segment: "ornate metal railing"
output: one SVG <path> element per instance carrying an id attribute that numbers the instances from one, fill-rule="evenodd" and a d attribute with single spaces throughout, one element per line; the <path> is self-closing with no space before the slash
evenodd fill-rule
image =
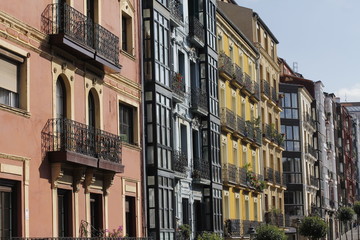
<path id="1" fill-rule="evenodd" d="M 119 38 L 100 25 L 95 23 L 89 18 L 80 12 L 66 4 L 54 3 L 56 4 L 49 4 L 43 12 L 41 16 L 42 26 L 42 30 L 49 35 L 63 34 L 77 43 L 89 48 L 94 49 L 96 53 L 106 58 L 116 65 L 119 65 Z"/>
<path id="2" fill-rule="evenodd" d="M 172 72 L 172 80 L 171 87 L 174 93 L 183 98 L 185 97 L 185 82 L 184 78 L 181 74 L 176 72 Z"/>
<path id="3" fill-rule="evenodd" d="M 173 154 L 173 166 L 175 171 L 183 173 L 186 173 L 187 168 L 188 164 L 188 159 L 186 153 L 184 153 L 180 151 L 174 151 Z"/>
<path id="4" fill-rule="evenodd" d="M 189 32 L 190 36 L 195 37 L 200 41 L 202 42 L 200 43 L 205 43 L 205 32 L 203 24 L 194 16 L 189 18 Z"/>
<path id="5" fill-rule="evenodd" d="M 236 118 L 236 131 L 243 135 L 245 135 L 245 131 L 246 129 L 245 125 L 245 121 L 242 117 L 237 115 Z"/>
<path id="6" fill-rule="evenodd" d="M 259 84 L 257 82 L 253 82 L 252 91 L 253 94 L 255 98 L 259 100 L 260 98 L 260 93 Z"/>
<path id="7" fill-rule="evenodd" d="M 238 168 L 239 184 L 246 185 L 248 184 L 247 173 L 247 169 L 243 167 L 239 168 Z"/>
<path id="8" fill-rule="evenodd" d="M 310 145 L 308 145 L 307 148 L 307 153 L 308 153 L 315 157 L 316 159 L 317 155 L 317 152 L 315 148 Z"/>
<path id="9" fill-rule="evenodd" d="M 225 220 L 225 235 L 228 237 L 240 237 L 241 235 L 241 223 L 240 219 L 229 219 Z"/>
<path id="10" fill-rule="evenodd" d="M 268 97 L 270 97 L 270 85 L 268 81 L 263 79 L 262 81 L 261 79 L 261 89 L 262 93 L 266 95 Z"/>
<path id="11" fill-rule="evenodd" d="M 274 225 L 280 227 L 284 226 L 284 215 L 281 213 L 274 212 L 270 211 L 271 212 L 265 212 L 265 214 L 264 218 L 266 223 L 269 224 Z"/>
<path id="12" fill-rule="evenodd" d="M 235 80 L 237 84 L 242 85 L 244 85 L 244 74 L 242 68 L 235 63 L 233 64 L 234 74 L 233 80 Z"/>
<path id="13" fill-rule="evenodd" d="M 97 158 L 99 158 L 113 162 L 121 163 L 122 146 L 120 136 L 109 133 L 75 121 L 63 118 L 58 118 L 54 119 L 49 119 L 42 131 L 42 138 L 44 145 L 44 150 L 48 152 L 61 151 L 70 151 Z"/>
<path id="14" fill-rule="evenodd" d="M 194 160 L 194 167 L 193 178 L 197 178 L 210 179 L 210 168 L 209 162 L 204 159 L 196 158 Z"/>
<path id="15" fill-rule="evenodd" d="M 274 182 L 274 169 L 270 168 L 265 168 L 265 179 L 270 182 Z"/>
<path id="16" fill-rule="evenodd" d="M 257 144 L 261 145 L 262 143 L 262 134 L 261 129 L 257 128 L 255 128 L 254 131 L 254 139 Z"/>
<path id="17" fill-rule="evenodd" d="M 236 120 L 234 112 L 229 109 L 225 107 L 222 107 L 221 110 L 221 124 L 233 130 L 237 129 L 236 128 Z"/>
<path id="18" fill-rule="evenodd" d="M 237 177 L 237 169 L 235 165 L 230 163 L 228 163 L 223 165 L 223 178 L 224 182 L 236 183 Z"/>
<path id="19" fill-rule="evenodd" d="M 263 127 L 264 131 L 263 132 L 264 137 L 265 137 L 270 140 L 272 139 L 272 129 L 271 125 L 267 124 L 264 124 Z"/>
<path id="20" fill-rule="evenodd" d="M 204 110 L 204 111 L 208 111 L 208 104 L 207 93 L 199 88 L 192 88 L 191 91 L 191 104 L 193 108 L 200 108 Z"/>
<path id="21" fill-rule="evenodd" d="M 254 139 L 254 127 L 252 123 L 248 121 L 246 121 L 245 134 L 246 137 L 250 139 Z"/>
<path id="22" fill-rule="evenodd" d="M 276 103 L 278 102 L 278 97 L 277 92 L 275 87 L 271 87 L 271 100 Z"/>
<path id="23" fill-rule="evenodd" d="M 275 176 L 275 183 L 279 185 L 283 184 L 282 183 L 282 175 L 279 171 L 275 170 L 274 172 Z"/>
<path id="24" fill-rule="evenodd" d="M 253 227 L 255 229 L 259 226 L 260 226 L 261 223 L 257 221 L 242 220 L 242 235 L 246 235 L 250 227 Z"/>
<path id="25" fill-rule="evenodd" d="M 170 12 L 172 17 L 177 21 L 182 22 L 183 20 L 183 7 L 182 3 L 178 0 L 170 0 L 169 3 Z"/>
<path id="26" fill-rule="evenodd" d="M 317 178 L 314 176 L 310 176 L 310 185 L 314 186 L 318 188 L 319 188 L 319 182 L 318 178 Z"/>
<path id="27" fill-rule="evenodd" d="M 253 83 L 250 76 L 246 73 L 243 75 L 245 75 L 244 80 L 244 85 L 247 91 L 251 93 L 252 93 L 253 89 Z"/>
<path id="28" fill-rule="evenodd" d="M 234 69 L 233 68 L 232 59 L 223 52 L 222 52 L 219 54 L 218 69 L 220 73 L 224 73 L 228 75 L 230 78 L 231 76 L 232 78 Z"/>
<path id="29" fill-rule="evenodd" d="M 94 23 L 94 46 L 97 55 L 100 55 L 110 60 L 111 62 L 118 63 L 119 59 L 119 38 L 108 30 L 100 25 L 96 23 Z"/>

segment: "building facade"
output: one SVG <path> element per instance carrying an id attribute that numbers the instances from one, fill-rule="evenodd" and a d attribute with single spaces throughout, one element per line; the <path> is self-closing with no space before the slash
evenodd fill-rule
<path id="1" fill-rule="evenodd" d="M 314 85 L 313 81 L 305 79 L 299 74 L 292 71 L 284 60 L 280 59 L 282 71 L 280 89 L 284 96 L 282 103 L 284 110 L 281 114 L 281 130 L 285 135 L 285 150 L 283 153 L 283 160 L 284 176 L 287 186 L 285 193 L 285 210 L 287 221 L 287 225 L 292 226 L 296 224 L 297 219 L 301 219 L 303 216 L 316 215 L 321 215 L 320 211 L 319 174 L 318 139 L 316 102 L 314 98 Z"/>
<path id="2" fill-rule="evenodd" d="M 253 45 L 244 35 L 232 22 L 227 11 L 223 7 L 224 4 L 232 4 L 219 2 L 217 16 L 217 33 L 219 57 L 218 69 L 219 73 L 219 96 L 221 123 L 221 159 L 223 174 L 223 217 L 225 226 L 224 232 L 225 236 L 234 238 L 247 235 L 249 227 L 257 227 L 262 220 L 262 192 L 265 187 L 261 173 L 261 167 L 259 158 L 261 142 L 261 137 L 260 121 L 258 109 L 260 98 L 259 87 L 256 68 L 258 55 L 258 51 Z"/>
<path id="3" fill-rule="evenodd" d="M 20 1 L 13 1 L 12 4 L 1 3 L 0 51 L 1 75 L 5 77 L 0 82 L 0 117 L 1 121 L 0 160 L 1 164 L 0 179 L 1 225 L 0 236 L 7 238 L 12 236 L 27 237 L 63 237 L 98 236 L 103 234 L 106 229 L 117 229 L 119 225 L 123 227 L 123 235 L 138 237 L 143 236 L 142 179 L 141 133 L 140 116 L 141 108 L 140 43 L 137 37 L 139 26 L 139 1 L 48 1 L 38 2 L 29 12 L 29 6 Z"/>
<path id="4" fill-rule="evenodd" d="M 149 235 L 156 239 L 174 239 L 176 232 L 181 225 L 189 224 L 193 233 L 192 238 L 203 231 L 212 231 L 222 234 L 222 195 L 220 149 L 220 127 L 218 95 L 216 38 L 216 2 L 211 0 L 201 1 L 147 0 L 142 2 L 143 6 L 144 70 L 146 166 L 147 196 L 147 221 Z"/>

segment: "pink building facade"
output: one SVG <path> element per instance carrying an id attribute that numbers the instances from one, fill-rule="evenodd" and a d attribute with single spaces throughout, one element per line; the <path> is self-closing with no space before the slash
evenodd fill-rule
<path id="1" fill-rule="evenodd" d="M 141 126 L 141 90 L 140 65 L 141 57 L 139 35 L 139 1 L 133 0 L 52 0 L 28 2 L 16 0 L 0 2 L 0 169 L 0 237 L 62 237 L 99 236 L 107 229 L 122 227 L 122 236 L 140 237 L 144 236 L 143 221 Z"/>

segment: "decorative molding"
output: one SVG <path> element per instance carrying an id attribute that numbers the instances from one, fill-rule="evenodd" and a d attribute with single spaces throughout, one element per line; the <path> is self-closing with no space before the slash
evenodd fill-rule
<path id="1" fill-rule="evenodd" d="M 84 183 L 85 179 L 85 168 L 80 167 L 75 169 L 74 168 L 73 179 L 73 189 L 75 193 L 79 192 L 80 188 L 80 186 Z"/>
<path id="2" fill-rule="evenodd" d="M 86 169 L 84 183 L 83 181 L 83 186 L 85 190 L 85 193 L 89 193 L 89 189 L 90 185 L 94 183 L 95 181 L 94 171 L 95 170 L 87 168 L 89 169 Z"/>
<path id="3" fill-rule="evenodd" d="M 51 164 L 51 184 L 53 189 L 58 187 L 58 180 L 63 176 L 63 172 L 61 168 L 61 163 L 55 163 Z"/>
<path id="4" fill-rule="evenodd" d="M 109 193 L 109 188 L 113 185 L 113 181 L 114 179 L 115 173 L 106 173 L 105 175 L 104 173 L 103 184 L 103 191 L 105 195 L 108 195 Z"/>
<path id="5" fill-rule="evenodd" d="M 30 158 L 16 155 L 3 153 L 0 152 L 0 158 L 13 160 L 22 161 L 22 162 L 26 161 L 30 161 Z"/>

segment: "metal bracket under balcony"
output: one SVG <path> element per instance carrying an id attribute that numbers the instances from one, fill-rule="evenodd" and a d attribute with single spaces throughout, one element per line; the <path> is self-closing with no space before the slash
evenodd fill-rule
<path id="1" fill-rule="evenodd" d="M 120 136 L 112 134 L 72 120 L 64 119 L 49 119 L 42 131 L 42 147 L 47 153 L 49 161 L 54 163 L 56 162 L 60 163 L 73 164 L 87 167 L 96 168 L 103 170 L 120 173 L 124 171 L 124 167 L 121 161 L 122 145 Z"/>
<path id="2" fill-rule="evenodd" d="M 204 91 L 199 88 L 192 88 L 191 91 L 191 110 L 192 112 L 202 116 L 207 116 L 208 112 L 208 100 L 206 91 Z"/>
<path id="3" fill-rule="evenodd" d="M 189 33 L 190 41 L 196 46 L 202 48 L 200 47 L 204 47 L 205 43 L 205 32 L 203 24 L 200 21 L 200 20 L 193 16 L 189 18 Z"/>
<path id="4" fill-rule="evenodd" d="M 107 73 L 115 73 L 120 72 L 121 66 L 119 63 L 119 38 L 105 28 L 98 24 L 93 22 L 92 20 L 75 9 L 66 4 L 55 3 L 47 5 L 47 6 L 41 15 L 42 29 L 46 34 L 50 35 L 50 43 L 57 47 L 74 55 L 78 58 L 87 62 Z"/>
<path id="5" fill-rule="evenodd" d="M 170 22 L 173 26 L 178 27 L 183 25 L 183 4 L 178 0 L 170 0 L 169 2 L 170 16 L 171 16 L 170 20 L 171 20 Z"/>

